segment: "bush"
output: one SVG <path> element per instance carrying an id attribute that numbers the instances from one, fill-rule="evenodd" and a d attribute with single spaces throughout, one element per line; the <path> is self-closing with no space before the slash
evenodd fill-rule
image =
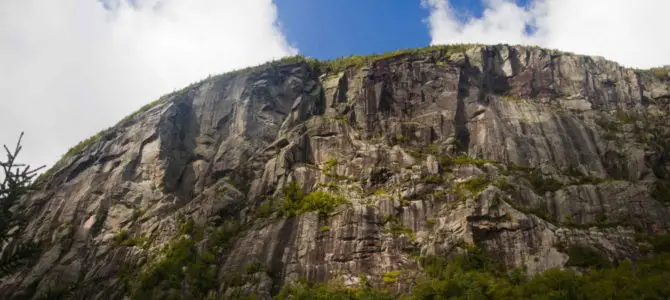
<path id="1" fill-rule="evenodd" d="M 316 191 L 304 196 L 301 190 L 295 181 L 292 181 L 284 190 L 284 201 L 282 209 L 282 214 L 288 216 L 293 216 L 312 211 L 317 211 L 320 216 L 326 216 L 339 206 L 343 204 L 349 204 L 350 202 L 342 197 L 331 195 L 330 193 L 323 191 Z"/>
<path id="2" fill-rule="evenodd" d="M 398 281 L 398 277 L 400 276 L 400 271 L 388 271 L 390 272 L 386 272 L 383 276 L 383 282 L 388 283 L 394 283 Z"/>
<path id="3" fill-rule="evenodd" d="M 333 171 L 337 166 L 338 164 L 338 160 L 335 158 L 330 158 L 324 163 L 323 172 L 323 173 L 329 176 L 330 176 Z"/>
<path id="4" fill-rule="evenodd" d="M 563 188 L 564 184 L 557 180 L 552 177 L 548 177 L 542 174 L 538 170 L 533 170 L 533 171 L 526 173 L 523 175 L 531 184 L 535 192 L 543 196 L 546 192 L 553 192 Z"/>
<path id="5" fill-rule="evenodd" d="M 460 183 L 459 186 L 469 191 L 473 194 L 478 194 L 488 187 L 489 183 L 489 182 L 485 177 L 479 176 L 471 179 L 467 181 Z"/>
<path id="6" fill-rule="evenodd" d="M 599 251 L 587 246 L 574 245 L 568 248 L 567 252 L 569 259 L 566 265 L 569 266 L 584 267 L 582 268 L 593 267 L 602 268 L 612 266 L 611 262 L 607 259 L 605 255 Z"/>

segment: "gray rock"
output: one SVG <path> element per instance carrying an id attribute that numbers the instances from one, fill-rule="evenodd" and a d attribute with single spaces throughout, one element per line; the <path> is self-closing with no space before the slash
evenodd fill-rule
<path id="1" fill-rule="evenodd" d="M 354 285 L 360 273 L 368 275 L 372 284 L 378 284 L 385 272 L 398 269 L 419 270 L 411 254 L 450 254 L 466 242 L 490 250 L 508 266 L 524 266 L 533 273 L 566 264 L 565 246 L 584 244 L 594 246 L 612 259 L 638 258 L 641 254 L 635 233 L 665 234 L 670 226 L 669 209 L 654 192 L 655 185 L 670 179 L 668 118 L 670 97 L 670 83 L 647 71 L 627 69 L 611 61 L 529 47 L 477 46 L 437 63 L 426 54 L 400 55 L 335 74 L 317 74 L 305 63 L 276 65 L 252 71 L 212 77 L 166 97 L 166 101 L 123 122 L 81 152 L 65 159 L 22 204 L 29 219 L 24 238 L 48 240 L 48 246 L 37 263 L 0 282 L 0 297 L 9 299 L 35 286 L 36 295 L 54 286 L 80 282 L 77 295 L 84 299 L 122 299 L 119 273 L 124 265 L 141 270 L 144 262 L 154 259 L 177 234 L 185 216 L 201 224 L 234 220 L 247 224 L 228 249 L 217 254 L 219 275 L 243 273 L 246 265 L 259 262 L 266 267 L 242 286 L 223 285 L 217 293 L 228 298 L 253 292 L 266 299 L 284 283 L 305 277 L 315 280 L 337 280 Z M 350 200 L 326 217 L 311 212 L 292 217 L 255 218 L 258 205 L 280 195 L 285 184 L 295 180 L 304 191 L 325 190 Z M 149 246 L 121 246 L 114 241 L 122 230 L 133 236 L 146 235 Z M 452 159 L 453 165 L 441 165 L 451 155 L 467 154 L 471 159 Z"/>

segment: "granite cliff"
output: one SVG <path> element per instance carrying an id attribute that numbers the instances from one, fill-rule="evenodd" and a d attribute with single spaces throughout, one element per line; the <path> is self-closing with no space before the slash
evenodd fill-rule
<path id="1" fill-rule="evenodd" d="M 235 298 L 252 293 L 263 299 L 277 293 L 284 284 L 302 279 L 358 284 L 363 273 L 372 285 L 385 284 L 384 275 L 398 270 L 395 290 L 408 289 L 401 283 L 421 271 L 415 257 L 456 253 L 467 247 L 479 247 L 509 267 L 523 267 L 531 274 L 568 264 L 573 247 L 587 248 L 613 262 L 639 259 L 653 250 L 648 240 L 667 234 L 670 227 L 670 69 L 634 70 L 603 59 L 532 47 L 471 45 L 433 47 L 374 57 L 352 57 L 325 63 L 297 57 L 210 78 L 166 96 L 69 152 L 55 167 L 38 181 L 39 189 L 26 197 L 20 208 L 31 220 L 24 230 L 25 240 L 43 240 L 46 247 L 37 261 L 0 283 L 0 298 L 32 297 L 54 288 L 70 287 L 77 299 L 122 299 L 126 294 L 140 298 Z"/>

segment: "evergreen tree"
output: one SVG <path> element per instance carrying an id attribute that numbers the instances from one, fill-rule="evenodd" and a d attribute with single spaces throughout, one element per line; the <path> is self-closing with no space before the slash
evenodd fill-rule
<path id="1" fill-rule="evenodd" d="M 42 167 L 33 170 L 29 165 L 22 164 L 17 162 L 17 157 L 22 149 L 21 142 L 23 136 L 22 132 L 13 151 L 6 146 L 3 146 L 6 153 L 6 160 L 0 160 L 0 209 L 0 279 L 14 272 L 34 258 L 39 251 L 39 244 L 31 242 L 22 242 L 19 236 L 25 224 L 25 220 L 17 210 L 17 206 L 22 196 L 26 194 L 31 189 L 34 176 Z"/>

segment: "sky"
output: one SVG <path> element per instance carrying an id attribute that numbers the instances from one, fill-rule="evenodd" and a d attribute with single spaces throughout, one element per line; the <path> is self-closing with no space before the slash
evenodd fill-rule
<path id="1" fill-rule="evenodd" d="M 645 68 L 670 64 L 670 39 L 664 37 L 670 3 L 666 0 L 317 0 L 1 0 L 0 5 L 0 96 L 0 144 L 13 144 L 21 131 L 26 131 L 22 161 L 35 165 L 52 165 L 69 147 L 109 126 L 152 100 L 213 74 L 217 74 L 289 55 L 299 54 L 321 59 L 328 59 L 355 54 L 367 54 L 439 44 L 470 42 L 492 44 L 501 43 L 535 45 L 583 54 L 602 56 L 630 67 Z"/>

